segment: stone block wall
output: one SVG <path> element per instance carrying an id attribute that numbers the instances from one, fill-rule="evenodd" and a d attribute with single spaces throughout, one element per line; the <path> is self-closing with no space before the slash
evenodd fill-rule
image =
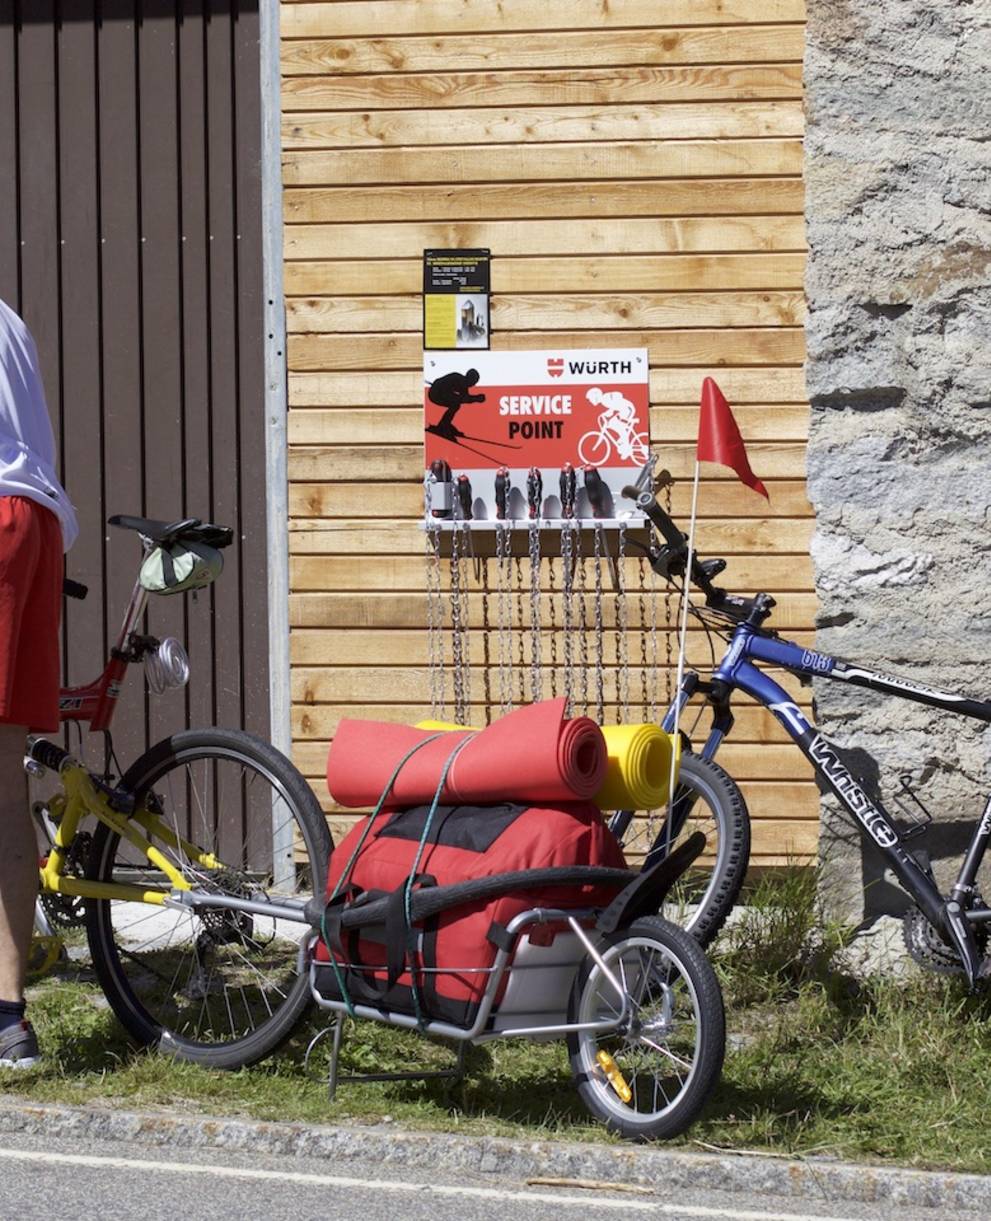
<path id="1" fill-rule="evenodd" d="M 983 699 L 991 696 L 991 240 L 991 5 L 955 0 L 810 0 L 805 75 L 807 93 L 808 389 L 813 411 L 808 455 L 809 493 L 818 518 L 813 550 L 820 607 L 817 638 L 824 652 Z M 823 733 L 853 753 L 867 779 L 880 774 L 882 801 L 899 773 L 908 772 L 940 825 L 927 837 L 940 880 L 956 863 L 991 782 L 991 728 L 912 704 L 818 680 L 816 706 Z M 826 803 L 822 841 L 825 890 L 836 910 L 858 919 L 899 912 L 904 904 L 880 866 L 880 861 Z"/>

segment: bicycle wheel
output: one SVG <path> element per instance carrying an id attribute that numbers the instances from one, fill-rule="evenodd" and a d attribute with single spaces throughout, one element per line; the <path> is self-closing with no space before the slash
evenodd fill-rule
<path id="1" fill-rule="evenodd" d="M 213 1068 L 236 1068 L 266 1057 L 288 1037 L 310 1001 L 307 972 L 301 969 L 300 946 L 309 926 L 223 908 L 180 909 L 120 900 L 87 900 L 87 933 L 95 973 L 116 1016 L 138 1042 Z M 156 846 L 194 887 L 221 895 L 298 902 L 323 891 L 332 843 L 326 821 L 314 794 L 291 762 L 269 745 L 239 730 L 212 729 L 180 733 L 156 745 L 131 766 L 121 783 L 173 833 L 214 854 L 222 864 L 212 869 L 191 861 L 183 850 L 156 839 Z M 166 875 L 102 823 L 89 852 L 87 877 L 94 881 L 162 885 Z"/>
<path id="2" fill-rule="evenodd" d="M 646 433 L 636 433 L 632 439 L 630 455 L 637 464 L 642 466 L 647 461 L 650 452 L 649 447 L 649 441 Z"/>
<path id="3" fill-rule="evenodd" d="M 590 1111 L 613 1131 L 637 1140 L 670 1138 L 683 1132 L 697 1117 L 720 1075 L 725 1049 L 725 1017 L 718 981 L 700 946 L 689 934 L 659 917 L 644 917 L 605 939 L 600 949 L 602 960 L 629 997 L 630 1013 L 622 1026 L 612 1031 L 581 1030 L 568 1035 L 569 1058 L 580 1096 Z M 620 997 L 605 971 L 587 957 L 575 980 L 569 1007 L 569 1023 L 596 1023 L 618 1018 L 622 1011 Z"/>
<path id="4" fill-rule="evenodd" d="M 580 464 L 599 467 L 604 466 L 611 453 L 612 449 L 610 441 L 603 432 L 589 431 L 581 437 L 578 443 L 578 456 Z"/>
<path id="5" fill-rule="evenodd" d="M 669 846 L 670 851 L 697 830 L 704 832 L 708 847 L 688 871 L 679 878 L 665 900 L 661 913 L 666 919 L 690 932 L 703 947 L 709 944 L 720 931 L 738 897 L 748 867 L 750 848 L 750 826 L 747 805 L 736 783 L 717 763 L 683 752 L 674 807 L 674 822 L 682 824 Z M 666 811 L 658 818 L 634 818 L 624 837 L 623 848 L 629 860 L 662 849 L 666 842 Z"/>

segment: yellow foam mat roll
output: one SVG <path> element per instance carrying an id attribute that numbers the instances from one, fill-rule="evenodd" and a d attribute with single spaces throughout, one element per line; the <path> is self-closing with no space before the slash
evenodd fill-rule
<path id="1" fill-rule="evenodd" d="M 667 803 L 671 771 L 671 751 L 675 749 L 675 784 L 677 782 L 680 759 L 680 738 L 676 740 L 655 725 L 635 724 L 601 727 L 607 749 L 608 762 L 605 782 L 593 799 L 602 810 L 634 809 L 647 810 L 659 808 Z M 417 723 L 419 730 L 454 731 L 471 727 L 440 721 L 425 720 Z"/>
<path id="2" fill-rule="evenodd" d="M 675 778 L 676 784 L 680 759 L 680 739 L 676 747 L 673 739 L 656 725 L 634 724 L 629 725 L 604 726 L 602 730 L 607 746 L 608 763 L 605 782 L 595 796 L 595 803 L 604 810 L 628 809 L 639 810 L 655 809 L 667 804 L 672 762 L 672 749 L 676 749 Z"/>

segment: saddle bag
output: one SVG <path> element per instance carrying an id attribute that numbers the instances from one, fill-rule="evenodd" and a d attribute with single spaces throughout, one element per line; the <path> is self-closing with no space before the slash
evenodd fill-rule
<path id="1" fill-rule="evenodd" d="M 424 918 L 406 922 L 405 886 L 415 863 L 430 809 L 429 805 L 378 815 L 343 886 L 339 886 L 369 821 L 364 819 L 336 848 L 330 862 L 327 893 L 328 903 L 315 956 L 314 985 L 324 999 L 342 1002 L 341 981 L 353 1003 L 469 1028 L 475 1021 L 499 948 L 512 948 L 505 928 L 518 913 L 537 907 L 572 909 L 605 907 L 623 884 L 622 876 L 607 884 L 550 884 L 550 875 L 520 879 L 517 890 L 447 908 Z M 491 889 L 499 889 L 498 875 L 586 866 L 625 871 L 624 855 L 597 808 L 589 802 L 575 802 L 540 808 L 516 804 L 437 806 L 414 882 L 416 900 L 430 899 L 429 888 L 492 879 Z M 377 916 L 371 923 L 354 923 L 364 905 Z M 530 939 L 555 936 L 553 927 L 535 930 Z"/>

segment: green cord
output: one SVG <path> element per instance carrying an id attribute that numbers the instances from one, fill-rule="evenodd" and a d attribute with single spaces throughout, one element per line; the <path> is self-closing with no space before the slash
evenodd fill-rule
<path id="1" fill-rule="evenodd" d="M 459 741 L 445 763 L 431 804 L 411 870 L 405 886 L 404 905 L 407 933 L 409 940 L 408 948 L 411 989 L 418 1029 L 423 1030 L 425 1022 L 416 981 L 415 944 L 412 927 L 412 897 L 415 880 L 436 811 L 452 765 L 459 754 L 476 735 L 472 735 Z"/>
<path id="2" fill-rule="evenodd" d="M 413 746 L 402 758 L 396 766 L 372 813 L 369 817 L 349 860 L 325 906 L 320 923 L 321 936 L 328 953 L 335 978 L 343 999 L 348 1016 L 355 1018 L 354 1007 L 329 940 L 326 927 L 327 909 L 340 892 L 350 875 L 375 821 L 382 809 L 403 767 L 414 754 L 429 743 L 443 735 L 436 733 Z M 450 760 L 444 771 L 445 781 Z"/>

